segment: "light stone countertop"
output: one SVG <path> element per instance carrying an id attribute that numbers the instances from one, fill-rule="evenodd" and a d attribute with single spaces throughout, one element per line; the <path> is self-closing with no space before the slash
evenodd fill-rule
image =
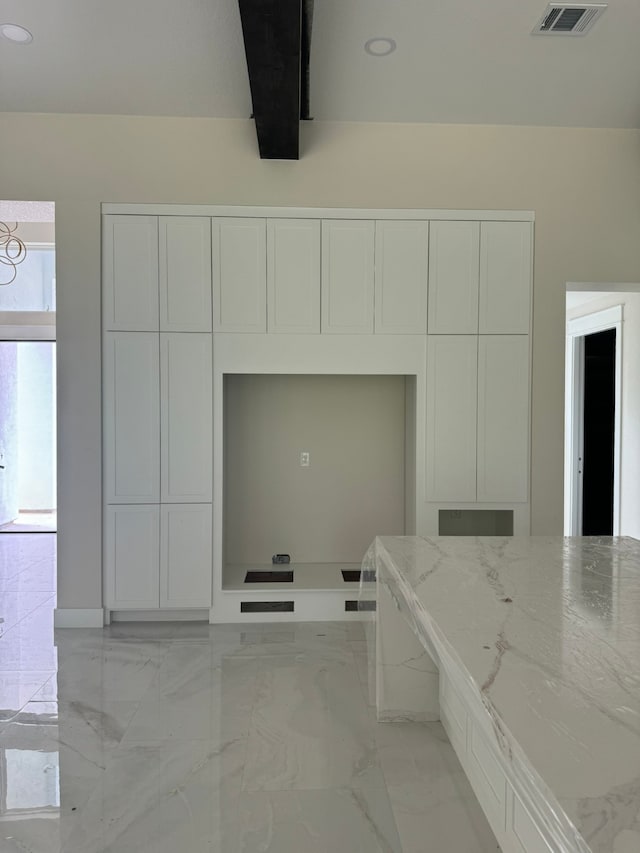
<path id="1" fill-rule="evenodd" d="M 500 734 L 497 740 L 507 760 L 512 749 L 524 758 L 536 786 L 550 792 L 593 853 L 640 853 L 640 541 L 631 538 L 381 537 L 376 542 L 377 556 L 398 586 L 416 622 L 455 662 L 477 692 Z"/>

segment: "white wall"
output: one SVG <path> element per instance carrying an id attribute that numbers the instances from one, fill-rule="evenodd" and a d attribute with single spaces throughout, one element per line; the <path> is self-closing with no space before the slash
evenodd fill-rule
<path id="1" fill-rule="evenodd" d="M 59 441 L 59 606 L 96 608 L 101 603 L 100 318 L 100 202 L 151 202 L 349 207 L 392 207 L 535 210 L 536 216 L 533 365 L 532 533 L 562 533 L 563 516 L 563 450 L 565 283 L 569 281 L 638 281 L 640 275 L 640 133 L 636 131 L 517 127 L 421 125 L 310 122 L 303 125 L 302 158 L 299 162 L 259 161 L 252 122 L 199 119 L 0 114 L 0 185 L 3 197 L 55 201 L 58 293 Z"/>
<path id="2" fill-rule="evenodd" d="M 400 535 L 404 534 L 405 446 L 405 379 L 398 376 L 337 376 L 247 375 L 227 375 L 225 382 L 225 559 L 232 563 L 269 563 L 273 553 L 290 553 L 294 562 L 359 562 L 375 535 Z M 299 453 L 310 452 L 310 467 L 300 467 Z"/>
<path id="3" fill-rule="evenodd" d="M 567 319 L 573 319 L 595 313 L 609 307 L 623 304 L 622 345 L 622 363 L 620 489 L 620 534 L 640 538 L 640 382 L 639 378 L 640 358 L 640 292 L 611 292 L 596 298 L 577 308 L 567 310 Z"/>

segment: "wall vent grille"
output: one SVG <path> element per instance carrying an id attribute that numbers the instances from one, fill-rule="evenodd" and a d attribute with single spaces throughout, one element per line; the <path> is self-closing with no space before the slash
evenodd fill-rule
<path id="1" fill-rule="evenodd" d="M 532 33 L 538 35 L 558 35 L 583 36 L 590 30 L 606 9 L 608 4 L 576 4 L 550 3 Z"/>

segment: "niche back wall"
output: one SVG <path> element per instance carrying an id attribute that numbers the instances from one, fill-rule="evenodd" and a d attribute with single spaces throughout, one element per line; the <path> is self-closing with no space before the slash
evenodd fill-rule
<path id="1" fill-rule="evenodd" d="M 374 535 L 404 534 L 405 380 L 403 376 L 231 375 L 225 376 L 225 492 L 224 525 L 225 560 L 229 563 L 268 563 L 275 552 L 291 553 L 292 562 L 360 562 Z M 300 452 L 310 452 L 310 467 L 300 467 Z"/>

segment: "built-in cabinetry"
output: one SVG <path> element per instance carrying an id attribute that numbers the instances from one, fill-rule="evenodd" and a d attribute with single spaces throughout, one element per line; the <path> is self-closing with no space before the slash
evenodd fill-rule
<path id="1" fill-rule="evenodd" d="M 522 786 L 521 778 L 516 777 L 517 787 L 512 783 L 514 766 L 519 766 L 519 758 L 509 762 L 494 748 L 495 734 L 485 708 L 477 697 L 465 686 L 465 695 L 455 686 L 447 672 L 440 668 L 439 678 L 440 690 L 440 715 L 442 723 L 502 850 L 512 853 L 549 853 L 556 848 L 557 839 L 541 817 L 531 794 L 534 789 L 530 784 Z"/>
<path id="2" fill-rule="evenodd" d="M 212 354 L 211 317 L 211 219 L 203 217 L 112 216 L 104 221 L 104 313 L 103 374 L 105 521 L 105 604 L 111 610 L 211 607 L 212 565 Z M 142 242 L 142 253 L 129 268 L 127 261 L 135 252 L 136 239 Z"/>
<path id="3" fill-rule="evenodd" d="M 416 395 L 407 432 L 416 448 L 406 457 L 415 461 L 415 471 L 407 472 L 407 503 L 415 520 L 405 532 L 436 534 L 439 510 L 514 511 L 516 532 L 528 532 L 532 215 L 409 211 L 293 211 L 268 209 L 107 206 L 103 217 L 105 600 L 108 609 L 211 608 L 213 618 L 223 594 L 221 518 L 225 471 L 222 440 L 223 378 L 227 373 L 393 373 L 415 377 Z"/>

